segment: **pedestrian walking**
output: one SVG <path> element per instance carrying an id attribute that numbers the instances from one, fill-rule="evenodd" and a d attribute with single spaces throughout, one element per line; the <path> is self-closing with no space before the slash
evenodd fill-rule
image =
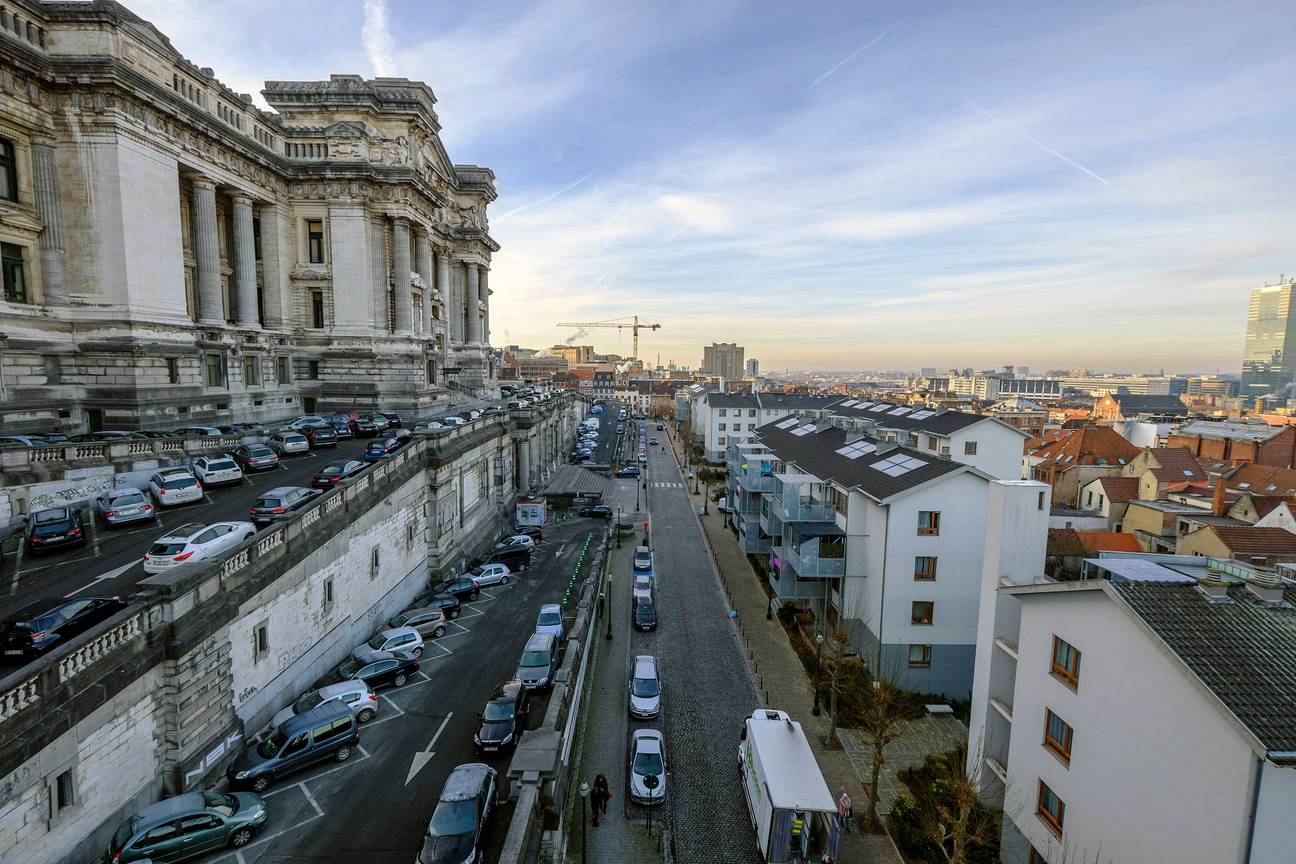
<path id="1" fill-rule="evenodd" d="M 613 796 L 609 788 L 608 783 L 604 775 L 598 774 L 595 779 L 590 794 L 592 817 L 592 825 L 597 827 L 601 816 L 606 812 L 607 803 Z"/>
<path id="2" fill-rule="evenodd" d="M 850 828 L 850 822 L 853 817 L 852 801 L 844 788 L 838 801 L 838 815 L 844 831 L 849 832 Z"/>

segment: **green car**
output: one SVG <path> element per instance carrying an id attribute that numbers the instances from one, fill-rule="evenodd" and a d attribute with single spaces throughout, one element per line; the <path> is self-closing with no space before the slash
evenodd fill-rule
<path id="1" fill-rule="evenodd" d="M 108 850 L 107 861 L 111 864 L 121 864 L 148 859 L 154 862 L 177 862 L 227 847 L 238 848 L 246 846 L 267 821 L 268 810 L 265 801 L 256 794 L 241 792 L 226 794 L 212 789 L 171 798 L 144 808 L 122 823 L 114 834 Z"/>

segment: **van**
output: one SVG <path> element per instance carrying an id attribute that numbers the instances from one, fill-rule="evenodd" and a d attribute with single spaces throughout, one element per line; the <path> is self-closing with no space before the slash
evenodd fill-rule
<path id="1" fill-rule="evenodd" d="M 521 657 L 516 677 L 521 680 L 527 689 L 537 689 L 550 687 L 558 667 L 558 642 L 556 636 L 550 633 L 538 633 L 532 635 L 528 640 Z"/>
<path id="2" fill-rule="evenodd" d="M 227 770 L 227 776 L 233 785 L 250 788 L 261 793 L 277 779 L 327 759 L 343 762 L 349 759 L 360 739 L 356 717 L 348 705 L 332 700 L 289 719 L 254 746 L 248 748 Z"/>

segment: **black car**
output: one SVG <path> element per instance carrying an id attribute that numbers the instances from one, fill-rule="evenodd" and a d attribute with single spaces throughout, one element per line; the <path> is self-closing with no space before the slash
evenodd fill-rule
<path id="1" fill-rule="evenodd" d="M 448 620 L 456 618 L 460 614 L 462 602 L 456 597 L 450 594 L 442 593 L 438 593 L 427 601 L 419 603 L 423 607 L 439 607 Z"/>
<path id="2" fill-rule="evenodd" d="M 515 749 L 518 739 L 523 731 L 530 708 L 528 691 L 521 680 L 513 679 L 496 688 L 479 716 L 481 724 L 474 736 L 474 744 L 477 752 L 483 754 Z"/>
<path id="3" fill-rule="evenodd" d="M 331 447 L 336 447 L 338 442 L 338 436 L 331 424 L 324 426 L 307 426 L 300 432 L 307 438 L 312 448 Z"/>
<path id="4" fill-rule="evenodd" d="M 279 464 L 279 456 L 270 448 L 261 444 L 254 444 L 237 447 L 231 455 L 235 461 L 245 473 L 276 469 Z"/>
<path id="5" fill-rule="evenodd" d="M 79 512 L 69 507 L 58 507 L 36 512 L 29 517 L 25 540 L 27 552 L 38 552 L 70 545 L 85 545 L 86 535 L 82 527 Z"/>
<path id="6" fill-rule="evenodd" d="M 632 478 L 639 477 L 641 473 L 639 466 L 627 466 L 615 472 L 615 476 L 619 478 Z"/>
<path id="7" fill-rule="evenodd" d="M 663 424 L 657 424 L 656 429 L 658 431 L 664 431 L 664 427 L 665 428 Z"/>
<path id="8" fill-rule="evenodd" d="M 611 508 L 605 505 L 596 505 L 583 508 L 579 511 L 579 516 L 596 518 L 609 519 L 613 516 Z"/>
<path id="9" fill-rule="evenodd" d="M 543 539 L 543 533 L 541 527 L 532 526 L 518 527 L 514 533 L 516 535 L 527 536 L 537 543 L 540 543 Z"/>
<path id="10" fill-rule="evenodd" d="M 129 604 L 117 597 L 88 596 L 69 599 L 61 598 L 49 598 L 28 605 L 0 624 L 0 655 L 6 660 L 16 659 L 27 660 L 43 654 L 115 615 Z"/>
<path id="11" fill-rule="evenodd" d="M 530 549 L 514 546 L 509 546 L 504 548 L 494 550 L 483 559 L 482 564 L 502 564 L 508 567 L 510 572 L 517 573 L 525 571 L 530 564 L 532 553 Z"/>
<path id="12" fill-rule="evenodd" d="M 432 587 L 435 594 L 449 594 L 461 601 L 471 601 L 476 600 L 480 592 L 480 587 L 474 580 L 464 577 L 458 577 L 441 581 Z"/>
<path id="13" fill-rule="evenodd" d="M 273 522 L 286 514 L 305 506 L 321 494 L 320 490 L 305 487 L 285 486 L 269 490 L 261 495 L 250 510 L 251 521 L 260 526 Z"/>
<path id="14" fill-rule="evenodd" d="M 650 600 L 640 600 L 634 603 L 633 614 L 633 624 L 636 630 L 647 631 L 654 631 L 657 627 L 657 615 L 654 603 Z"/>
<path id="15" fill-rule="evenodd" d="M 311 486 L 315 488 L 328 489 L 360 473 L 367 467 L 364 462 L 356 460 L 344 460 L 331 463 L 325 466 L 310 479 Z"/>
<path id="16" fill-rule="evenodd" d="M 391 412 L 380 412 L 382 416 L 386 418 L 388 422 L 389 428 L 398 428 L 402 426 L 402 419 L 399 414 Z"/>
<path id="17" fill-rule="evenodd" d="M 349 421 L 343 419 L 330 421 L 330 425 L 334 430 L 336 435 L 339 440 L 349 440 L 355 437 Z"/>
<path id="18" fill-rule="evenodd" d="M 378 433 L 379 429 L 375 423 L 369 417 L 360 417 L 353 421 L 356 437 L 372 437 Z"/>
<path id="19" fill-rule="evenodd" d="M 348 657 L 326 675 L 315 683 L 315 688 L 350 680 L 362 680 L 373 689 L 388 685 L 396 687 L 403 686 L 419 667 L 419 659 L 410 653 L 402 651 L 374 651 L 368 653 L 363 660 L 354 657 Z"/>
<path id="20" fill-rule="evenodd" d="M 497 771 L 484 763 L 469 763 L 457 766 L 450 774 L 440 794 L 437 805 L 429 821 L 417 860 L 418 864 L 459 864 L 484 860 L 482 848 L 487 828 L 493 818 L 498 798 Z"/>

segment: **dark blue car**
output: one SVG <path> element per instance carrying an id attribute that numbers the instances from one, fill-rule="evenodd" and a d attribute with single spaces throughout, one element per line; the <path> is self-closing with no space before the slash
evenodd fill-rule
<path id="1" fill-rule="evenodd" d="M 399 450 L 402 445 L 402 440 L 395 438 L 380 438 L 373 441 L 368 445 L 362 457 L 365 462 L 375 462 L 383 460 Z"/>

